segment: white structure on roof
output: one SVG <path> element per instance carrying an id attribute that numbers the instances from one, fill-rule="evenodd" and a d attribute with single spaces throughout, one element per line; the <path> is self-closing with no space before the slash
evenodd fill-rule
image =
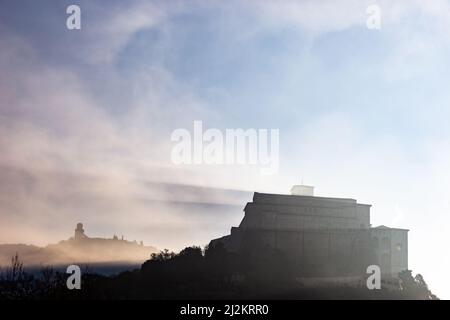
<path id="1" fill-rule="evenodd" d="M 314 186 L 303 185 L 303 184 L 301 185 L 294 185 L 291 189 L 291 195 L 306 196 L 314 196 Z"/>

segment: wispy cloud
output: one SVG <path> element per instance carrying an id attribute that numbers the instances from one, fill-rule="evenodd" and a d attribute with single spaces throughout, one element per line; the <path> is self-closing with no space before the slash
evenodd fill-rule
<path id="1" fill-rule="evenodd" d="M 424 274 L 437 289 L 444 293 L 447 285 L 433 271 L 437 263 L 448 265 L 435 244 L 449 242 L 444 227 L 448 222 L 448 153 L 448 89 L 450 9 L 448 1 L 375 1 L 382 11 L 382 28 L 378 32 L 366 29 L 367 7 L 372 1 L 269 1 L 150 1 L 110 1 L 108 5 L 82 0 L 82 30 L 72 32 L 65 29 L 65 6 L 51 1 L 26 2 L 27 10 L 10 1 L 2 3 L 0 30 L 0 192 L 1 242 L 32 241 L 51 242 L 66 236 L 79 219 L 92 226 L 92 234 L 109 236 L 111 232 L 133 234 L 154 245 L 176 247 L 193 243 L 199 244 L 228 231 L 228 227 L 239 222 L 241 208 L 227 196 L 207 195 L 222 207 L 185 207 L 163 202 L 178 196 L 147 185 L 147 181 L 168 182 L 264 191 L 284 192 L 302 176 L 323 195 L 354 197 L 373 204 L 373 223 L 393 221 L 411 229 L 411 266 Z M 177 128 L 189 128 L 198 118 L 209 126 L 222 128 L 251 127 L 280 128 L 280 175 L 263 178 L 251 167 L 201 166 L 174 167 L 170 161 L 170 133 Z M 220 220 L 209 213 L 221 212 L 226 218 Z"/>

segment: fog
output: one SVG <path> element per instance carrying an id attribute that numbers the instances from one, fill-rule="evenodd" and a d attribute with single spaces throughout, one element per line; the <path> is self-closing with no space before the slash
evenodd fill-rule
<path id="1" fill-rule="evenodd" d="M 439 297 L 449 297 L 447 271 L 450 267 L 450 260 L 442 254 L 448 241 L 449 179 L 448 75 L 445 71 L 449 64 L 448 3 L 444 1 L 378 1 L 383 9 L 383 28 L 377 33 L 371 33 L 365 26 L 365 10 L 370 1 L 284 2 L 265 1 L 192 3 L 132 1 L 126 4 L 115 0 L 103 7 L 90 1 L 79 1 L 90 17 L 78 33 L 66 30 L 64 22 L 65 4 L 45 1 L 20 7 L 11 1 L 0 4 L 0 243 L 22 243 L 43 246 L 71 237 L 76 223 L 83 222 L 89 235 L 106 238 L 122 234 L 160 249 L 178 250 L 189 245 L 205 245 L 212 239 L 228 233 L 243 218 L 242 210 L 254 191 L 285 193 L 303 177 L 305 183 L 315 185 L 319 196 L 350 197 L 372 205 L 372 224 L 409 228 L 410 269 L 422 274 Z M 171 133 L 178 128 L 191 128 L 194 120 L 202 120 L 206 127 L 222 130 L 229 128 L 280 129 L 279 173 L 269 176 L 261 175 L 259 167 L 248 165 L 174 165 L 171 159 Z"/>

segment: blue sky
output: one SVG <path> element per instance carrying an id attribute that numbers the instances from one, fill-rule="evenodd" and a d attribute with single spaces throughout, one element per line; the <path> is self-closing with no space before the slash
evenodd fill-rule
<path id="1" fill-rule="evenodd" d="M 424 275 L 438 295 L 449 297 L 448 282 L 442 281 L 450 267 L 450 260 L 441 254 L 449 240 L 445 226 L 449 226 L 450 154 L 450 93 L 448 89 L 450 61 L 450 5 L 448 1 L 251 1 L 126 1 L 6 1 L 0 3 L 0 163 L 5 180 L 0 214 L 12 232 L 0 234 L 0 242 L 31 242 L 25 234 L 37 234 L 43 242 L 59 240 L 68 230 L 58 226 L 87 219 L 97 232 L 120 227 L 149 241 L 157 241 L 120 216 L 123 207 L 152 228 L 179 228 L 185 221 L 176 214 L 147 213 L 150 209 L 135 198 L 147 195 L 139 180 L 162 181 L 256 191 L 286 192 L 303 177 L 307 183 L 316 185 L 318 195 L 351 197 L 372 205 L 372 223 L 410 228 L 410 268 Z M 207 128 L 280 128 L 280 169 L 277 175 L 261 177 L 254 168 L 201 166 L 177 168 L 170 162 L 171 132 L 179 127 L 191 129 L 193 120 L 202 120 Z M 72 3 L 80 4 L 82 12 L 82 30 L 70 31 L 65 28 L 65 8 Z M 366 7 L 374 2 L 381 7 L 381 30 L 369 30 L 366 26 Z M 96 199 L 116 199 L 112 201 L 90 199 L 78 206 L 64 206 L 64 199 L 85 193 Z M 63 191 L 55 174 L 77 177 L 68 190 Z M 206 241 L 217 234 L 201 233 L 195 241 Z M 180 238 L 178 244 L 168 241 L 174 248 L 190 239 Z M 91 213 L 108 210 L 109 216 Z M 49 198 L 58 198 L 62 203 L 48 202 Z M 37 181 L 34 188 L 25 180 Z"/>

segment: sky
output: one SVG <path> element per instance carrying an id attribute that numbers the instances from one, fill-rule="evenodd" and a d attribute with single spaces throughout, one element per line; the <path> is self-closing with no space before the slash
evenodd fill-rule
<path id="1" fill-rule="evenodd" d="M 450 298 L 450 258 L 445 251 L 449 242 L 450 182 L 450 89 L 450 2 L 437 0 L 383 1 L 274 1 L 107 1 L 2 0 L 0 8 L 0 243 L 22 242 L 42 245 L 68 237 L 77 222 L 83 221 L 90 233 L 101 236 L 122 232 L 161 248 L 179 249 L 190 244 L 205 244 L 212 238 L 224 235 L 243 218 L 242 207 L 230 217 L 193 217 L 165 203 L 157 206 L 148 199 L 155 199 L 155 182 L 237 190 L 284 193 L 301 180 L 316 187 L 316 195 L 353 198 L 372 205 L 372 224 L 409 228 L 409 268 L 424 275 L 434 293 L 443 298 Z M 206 128 L 279 129 L 279 169 L 274 175 L 264 175 L 253 165 L 175 165 L 171 160 L 171 133 L 178 128 L 192 129 L 194 120 L 200 120 Z M 81 30 L 68 30 L 66 7 L 75 3 L 81 7 Z M 367 7 L 374 4 L 381 9 L 381 28 L 376 30 L 367 28 Z M 157 200 L 172 201 L 181 195 L 166 189 Z M 239 206 L 236 201 L 215 199 L 214 203 Z M 220 229 L 209 226 L 217 220 Z"/>

